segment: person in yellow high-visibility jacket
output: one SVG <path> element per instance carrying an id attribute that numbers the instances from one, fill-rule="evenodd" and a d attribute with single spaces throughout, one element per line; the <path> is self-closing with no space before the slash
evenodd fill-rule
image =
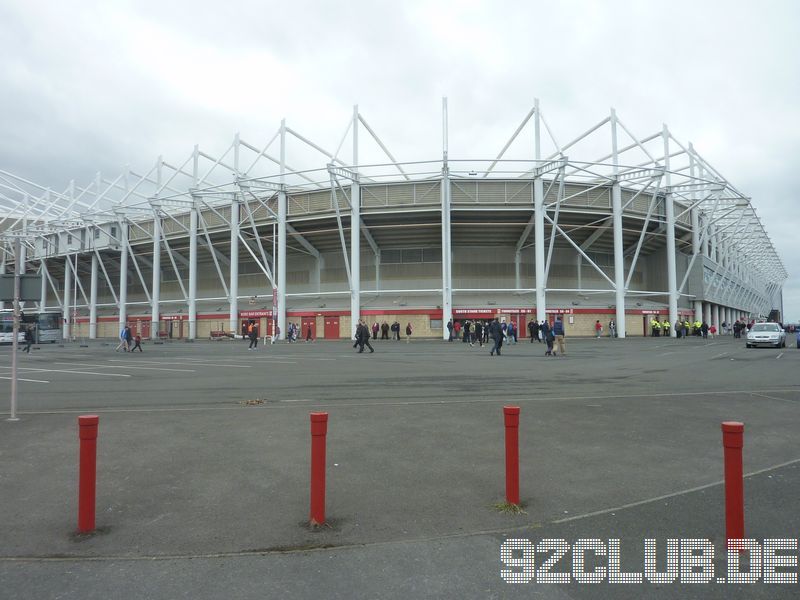
<path id="1" fill-rule="evenodd" d="M 662 331 L 662 335 L 665 337 L 669 337 L 670 333 L 670 324 L 668 320 L 664 318 L 664 320 L 661 324 Z"/>

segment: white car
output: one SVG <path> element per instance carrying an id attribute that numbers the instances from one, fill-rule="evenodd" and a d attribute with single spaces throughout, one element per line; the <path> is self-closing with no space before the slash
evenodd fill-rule
<path id="1" fill-rule="evenodd" d="M 785 347 L 786 343 L 786 335 L 784 330 L 776 323 L 755 323 L 747 334 L 746 341 L 746 347 L 750 348 L 754 346 L 765 345 L 776 347 L 776 348 Z"/>

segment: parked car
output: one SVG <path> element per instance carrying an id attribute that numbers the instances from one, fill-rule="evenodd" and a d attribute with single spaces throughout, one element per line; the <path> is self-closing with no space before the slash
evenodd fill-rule
<path id="1" fill-rule="evenodd" d="M 776 323 L 755 323 L 747 334 L 746 341 L 746 347 L 750 348 L 754 346 L 764 345 L 776 347 L 776 348 L 785 347 L 786 343 L 786 332 Z"/>

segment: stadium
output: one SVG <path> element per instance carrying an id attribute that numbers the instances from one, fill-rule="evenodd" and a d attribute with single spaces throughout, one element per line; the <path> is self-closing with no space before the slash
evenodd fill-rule
<path id="1" fill-rule="evenodd" d="M 448 337 L 448 320 L 503 318 L 525 332 L 527 323 L 563 315 L 567 335 L 594 335 L 594 322 L 616 321 L 618 337 L 649 335 L 649 320 L 700 320 L 716 326 L 743 318 L 762 318 L 781 310 L 781 288 L 788 275 L 755 211 L 754 204 L 690 145 L 677 140 L 665 124 L 644 137 L 634 135 L 614 111 L 567 141 L 552 130 L 537 100 L 503 147 L 483 159 L 449 155 L 447 99 L 441 104 L 442 148 L 421 150 L 415 160 L 399 162 L 356 106 L 344 120 L 338 149 L 325 148 L 282 121 L 271 139 L 253 143 L 237 134 L 224 152 L 212 154 L 196 146 L 178 159 L 159 157 L 150 168 L 53 189 L 10 172 L 0 171 L 0 199 L 4 206 L 2 271 L 41 274 L 40 294 L 24 303 L 24 312 L 63 314 L 63 339 L 116 338 L 125 322 L 143 338 L 194 339 L 240 334 L 244 322 L 255 319 L 262 334 L 284 336 L 289 322 L 320 339 L 351 338 L 356 321 L 412 323 L 415 337 Z M 383 161 L 358 159 L 365 144 L 381 150 Z M 510 158 L 509 148 L 524 146 L 524 158 Z"/>

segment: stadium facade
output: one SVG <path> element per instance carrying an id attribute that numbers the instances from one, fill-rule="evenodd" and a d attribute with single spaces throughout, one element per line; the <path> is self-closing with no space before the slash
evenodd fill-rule
<path id="1" fill-rule="evenodd" d="M 218 332 L 240 332 L 244 321 L 256 319 L 263 334 L 271 333 L 276 322 L 282 337 L 290 321 L 319 338 L 351 337 L 355 321 L 413 323 L 416 336 L 447 336 L 446 321 L 501 316 L 520 325 L 564 315 L 567 335 L 592 335 L 595 321 L 616 321 L 619 337 L 647 334 L 650 319 L 697 319 L 713 324 L 763 316 L 780 307 L 782 286 L 787 274 L 750 201 L 691 147 L 678 141 L 665 125 L 646 137 L 636 137 L 614 111 L 573 140 L 559 144 L 537 101 L 500 152 L 491 159 L 477 160 L 449 155 L 447 101 L 442 102 L 442 150 L 434 157 L 399 163 L 356 106 L 336 152 L 328 151 L 283 122 L 266 144 L 252 144 L 237 134 L 225 152 L 215 156 L 196 147 L 179 162 L 159 158 L 150 170 L 103 177 L 59 191 L 0 170 L 0 198 L 4 205 L 2 271 L 12 273 L 18 261 L 25 273 L 42 273 L 41 296 L 24 309 L 63 312 L 65 338 L 113 338 L 126 321 L 145 338 L 202 339 Z M 359 143 L 379 148 L 387 158 L 379 164 L 359 163 Z M 507 150 L 522 143 L 529 158 L 509 159 Z M 14 254 L 14 238 L 22 239 L 19 262 Z M 298 170 L 295 160 L 312 165 Z M 343 147 L 351 160 L 339 158 Z"/>

